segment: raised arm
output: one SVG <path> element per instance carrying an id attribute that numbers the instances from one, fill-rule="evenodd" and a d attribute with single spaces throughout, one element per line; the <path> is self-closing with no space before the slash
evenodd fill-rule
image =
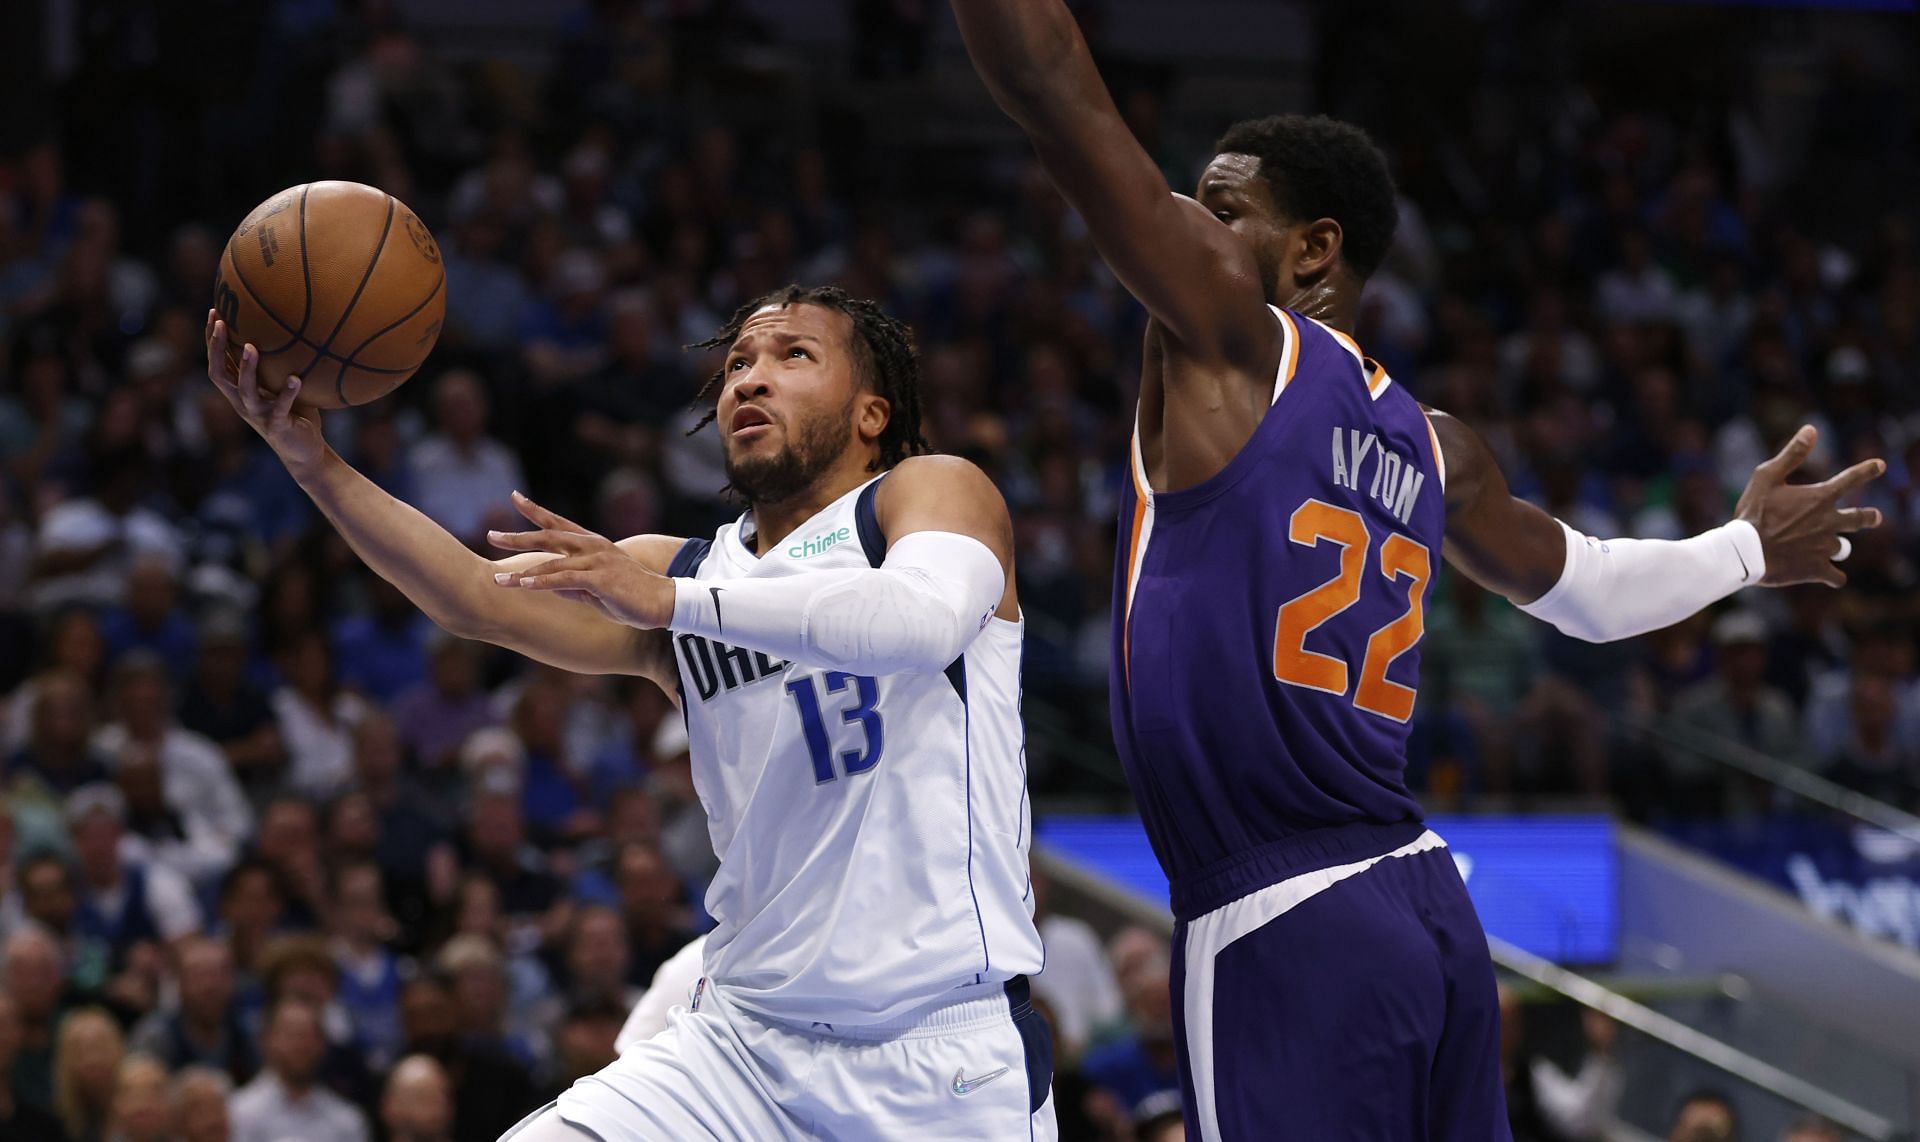
<path id="1" fill-rule="evenodd" d="M 1175 194 L 1116 109 L 1076 23 L 1062 0 L 951 0 L 973 64 L 1001 108 L 1025 130 L 1054 184 L 1083 218 L 1102 257 L 1129 290 L 1187 352 L 1199 359 L 1226 362 L 1265 373 L 1278 356 L 1279 328 L 1270 313 L 1253 254 L 1229 228 L 1193 199 Z"/>
<path id="2" fill-rule="evenodd" d="M 434 621 L 455 635 L 493 643 L 563 669 L 590 674 L 618 673 L 648 676 L 671 688 L 670 664 L 664 636 L 611 621 L 593 609 L 556 596 L 501 592 L 495 587 L 494 574 L 541 558 L 527 555 L 496 564 L 479 556 L 419 511 L 383 491 L 341 458 L 324 442 L 316 416 L 294 407 L 297 380 L 275 399 L 260 391 L 256 379 L 257 353 L 250 344 L 243 349 L 237 375 L 226 365 L 227 329 L 210 313 L 207 328 L 210 379 L 283 460 L 292 475 L 357 554 L 374 571 L 393 584 Z M 664 567 L 676 543 L 663 537 L 639 537 L 626 543 L 632 556 Z"/>
<path id="3" fill-rule="evenodd" d="M 1802 427 L 1780 453 L 1757 468 L 1729 523 L 1682 541 L 1603 539 L 1584 536 L 1530 503 L 1514 497 L 1490 450 L 1476 432 L 1449 415 L 1428 410 L 1447 469 L 1445 559 L 1470 578 L 1572 636 L 1599 643 L 1666 628 L 1750 584 L 1775 587 L 1815 581 L 1837 587 L 1847 580 L 1837 563 L 1850 549 L 1847 533 L 1879 526 L 1882 515 L 1874 508 L 1841 508 L 1838 502 L 1885 472 L 1882 460 L 1866 460 L 1821 483 L 1800 485 L 1786 483 L 1815 446 L 1815 429 Z"/>

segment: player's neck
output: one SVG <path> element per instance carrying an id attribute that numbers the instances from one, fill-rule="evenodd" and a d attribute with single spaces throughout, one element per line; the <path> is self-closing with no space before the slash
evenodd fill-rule
<path id="1" fill-rule="evenodd" d="M 757 501 L 750 504 L 753 521 L 756 554 L 763 554 L 774 549 L 799 527 L 826 507 L 873 478 L 876 473 L 866 469 L 864 461 L 838 464 L 802 492 L 781 501 Z"/>
<path id="2" fill-rule="evenodd" d="M 1350 336 L 1355 333 L 1360 305 L 1360 289 L 1349 288 L 1328 278 L 1323 278 L 1276 303 L 1281 308 L 1305 315 Z"/>

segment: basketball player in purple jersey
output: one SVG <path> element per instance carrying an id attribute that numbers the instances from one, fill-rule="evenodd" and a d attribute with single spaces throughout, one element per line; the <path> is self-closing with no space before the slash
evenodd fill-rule
<path id="1" fill-rule="evenodd" d="M 952 0 L 970 55 L 1001 107 L 1025 129 L 1056 185 L 1084 219 L 1105 261 L 1149 312 L 1137 425 L 1116 570 L 1112 684 L 1114 733 L 1153 846 L 1170 879 L 1176 926 L 1174 997 L 1188 1126 L 1200 1140 L 1396 1141 L 1509 1139 L 1498 1061 L 1498 1006 L 1485 937 L 1442 839 L 1426 829 L 1403 775 L 1426 600 L 1439 559 L 1573 636 L 1602 642 L 1672 624 L 1748 584 L 1844 583 L 1845 532 L 1878 525 L 1878 513 L 1837 503 L 1885 469 L 1876 459 L 1814 486 L 1785 483 L 1815 444 L 1806 428 L 1756 472 L 1728 525 L 1678 542 L 1588 539 L 1511 494 L 1486 445 L 1467 425 L 1421 405 L 1361 351 L 1351 338 L 1364 282 L 1389 250 L 1396 198 L 1384 158 L 1361 130 L 1326 118 L 1285 117 L 1241 123 L 1227 132 L 1192 198 L 1174 194 L 1117 113 L 1063 0 Z"/>

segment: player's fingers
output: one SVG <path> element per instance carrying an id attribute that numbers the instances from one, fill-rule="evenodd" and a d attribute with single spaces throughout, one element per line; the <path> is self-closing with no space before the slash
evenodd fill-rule
<path id="1" fill-rule="evenodd" d="M 279 427 L 285 427 L 291 420 L 293 407 L 303 384 L 298 377 L 289 376 L 282 391 L 272 404 L 270 416 L 271 423 Z"/>
<path id="2" fill-rule="evenodd" d="M 541 506 L 522 493 L 514 491 L 511 498 L 516 509 L 531 522 L 542 528 L 571 532 L 601 538 L 591 530 Z"/>
<path id="3" fill-rule="evenodd" d="M 519 585 L 528 589 L 548 591 L 577 590 L 591 593 L 592 581 L 590 571 L 583 569 L 572 569 L 555 571 L 536 575 L 523 576 Z"/>
<path id="4" fill-rule="evenodd" d="M 1835 529 L 1841 532 L 1851 532 L 1879 528 L 1885 520 L 1879 509 L 1867 507 L 1841 509 L 1836 512 Z"/>
<path id="5" fill-rule="evenodd" d="M 258 351 L 250 342 L 242 345 L 237 381 L 237 387 L 249 416 L 264 416 L 272 406 L 259 388 L 257 372 Z"/>
<path id="6" fill-rule="evenodd" d="M 1887 467 L 1883 460 L 1876 458 L 1857 463 L 1838 474 L 1823 482 L 1823 487 L 1836 499 L 1843 498 L 1883 475 Z"/>
<path id="7" fill-rule="evenodd" d="M 491 530 L 487 533 L 489 543 L 501 549 L 524 552 L 548 552 L 571 555 L 585 552 L 591 548 L 593 537 L 574 532 L 543 528 L 514 532 Z"/>
<path id="8" fill-rule="evenodd" d="M 592 565 L 594 556 L 569 553 L 540 563 L 510 571 L 496 572 L 494 578 L 496 583 L 503 586 L 525 586 L 529 579 L 553 573 L 586 569 Z"/>
<path id="9" fill-rule="evenodd" d="M 1778 482 L 1784 482 L 1787 477 L 1801 466 L 1810 454 L 1818 438 L 1817 430 L 1810 424 L 1801 427 L 1777 454 L 1759 466 L 1756 473 Z"/>

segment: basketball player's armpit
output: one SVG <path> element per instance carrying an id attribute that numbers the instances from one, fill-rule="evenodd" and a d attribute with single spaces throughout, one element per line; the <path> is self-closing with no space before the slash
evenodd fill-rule
<path id="1" fill-rule="evenodd" d="M 955 533 L 927 531 L 910 534 L 894 541 L 880 568 L 823 570 L 779 577 L 724 580 L 678 579 L 672 628 L 807 665 L 870 675 L 939 672 L 963 654 L 998 606 L 1006 584 L 999 558 L 977 539 Z"/>

